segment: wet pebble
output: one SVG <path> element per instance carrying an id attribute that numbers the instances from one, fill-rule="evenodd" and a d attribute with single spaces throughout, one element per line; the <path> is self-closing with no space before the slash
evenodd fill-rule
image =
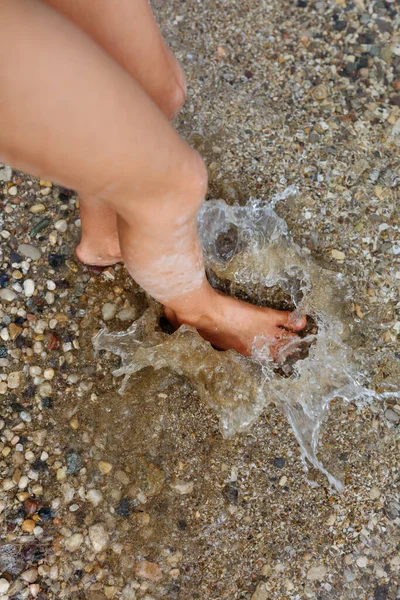
<path id="1" fill-rule="evenodd" d="M 33 280 L 31 279 L 26 279 L 23 284 L 24 292 L 26 297 L 29 298 L 33 296 L 35 289 L 35 284 Z"/>
<path id="2" fill-rule="evenodd" d="M 30 258 L 33 262 L 34 261 L 38 260 L 41 256 L 41 251 L 35 246 L 31 244 L 20 244 L 18 247 L 18 251 L 22 256 L 26 258 Z"/>
<path id="3" fill-rule="evenodd" d="M 62 219 L 60 220 L 58 220 L 55 224 L 55 228 L 58 232 L 63 233 L 65 233 L 66 232 L 68 228 L 68 224 L 66 220 Z"/>
<path id="4" fill-rule="evenodd" d="M 100 523 L 93 525 L 89 528 L 89 538 L 94 551 L 97 553 L 101 552 L 107 547 L 109 540 L 109 536 L 104 525 Z"/>
<path id="5" fill-rule="evenodd" d="M 52 268 L 56 269 L 62 267 L 65 263 L 65 256 L 60 254 L 49 254 L 48 259 L 49 264 Z"/>
<path id="6" fill-rule="evenodd" d="M 102 310 L 102 315 L 104 320 L 107 321 L 111 320 L 115 317 L 118 308 L 116 304 L 111 303 L 107 303 L 103 305 Z"/>
<path id="7" fill-rule="evenodd" d="M 4 289 L 0 289 L 0 299 L 8 302 L 12 302 L 17 298 L 17 294 L 13 290 L 6 288 L 2 288 Z"/>

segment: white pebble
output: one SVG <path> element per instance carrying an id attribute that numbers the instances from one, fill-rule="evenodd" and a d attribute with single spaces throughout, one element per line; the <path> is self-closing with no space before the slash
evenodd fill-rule
<path id="1" fill-rule="evenodd" d="M 46 302 L 50 305 L 54 304 L 55 300 L 55 296 L 52 292 L 48 291 L 45 295 Z"/>
<path id="2" fill-rule="evenodd" d="M 111 320 L 115 317 L 117 310 L 117 305 L 110 303 L 105 303 L 102 308 L 102 315 L 104 320 L 107 321 Z"/>
<path id="3" fill-rule="evenodd" d="M 102 502 L 103 502 L 103 496 L 100 491 L 99 491 L 95 489 L 92 489 L 87 492 L 87 497 L 88 501 L 96 507 Z"/>
<path id="4" fill-rule="evenodd" d="M 9 339 L 9 333 L 7 328 L 5 327 L 3 328 L 2 328 L 0 332 L 0 336 L 3 341 L 8 341 Z"/>
<path id="5" fill-rule="evenodd" d="M 49 291 L 54 291 L 56 289 L 56 285 L 54 281 L 50 280 L 47 280 L 46 282 L 46 286 Z"/>
<path id="6" fill-rule="evenodd" d="M 24 292 L 26 297 L 28 297 L 28 298 L 33 296 L 35 289 L 35 284 L 33 280 L 31 279 L 26 279 L 23 284 Z"/>
<path id="7" fill-rule="evenodd" d="M 79 549 L 82 544 L 84 539 L 82 534 L 77 533 L 70 536 L 71 537 L 65 539 L 64 544 L 66 548 L 69 552 L 74 552 Z"/>
<path id="8" fill-rule="evenodd" d="M 368 560 L 366 556 L 361 556 L 357 558 L 356 563 L 360 568 L 365 568 L 367 565 L 368 564 Z"/>
<path id="9" fill-rule="evenodd" d="M 13 290 L 5 288 L 0 290 L 0 299 L 9 302 L 13 302 L 17 297 L 17 295 Z"/>
<path id="10" fill-rule="evenodd" d="M 18 247 L 18 251 L 21 255 L 34 261 L 38 260 L 41 256 L 41 251 L 35 246 L 31 244 L 20 244 Z"/>
<path id="11" fill-rule="evenodd" d="M 55 246 L 57 243 L 58 238 L 58 234 L 57 231 L 51 231 L 49 235 L 49 242 L 51 246 Z"/>
<path id="12" fill-rule="evenodd" d="M 66 232 L 68 228 L 68 224 L 66 220 L 62 219 L 55 223 L 55 228 L 58 232 L 63 233 L 65 233 Z"/>
<path id="13" fill-rule="evenodd" d="M 12 168 L 6 165 L 2 165 L 0 169 L 0 181 L 4 181 L 6 182 L 11 180 L 12 174 Z"/>
<path id="14" fill-rule="evenodd" d="M 18 188 L 15 186 L 13 186 L 8 189 L 8 194 L 11 196 L 16 196 L 18 192 Z"/>
<path id="15" fill-rule="evenodd" d="M 46 368 L 48 369 L 45 369 L 43 375 L 45 380 L 52 380 L 54 377 L 55 373 L 54 369 L 50 368 Z"/>
<path id="16" fill-rule="evenodd" d="M 94 551 L 97 553 L 101 552 L 105 549 L 107 545 L 109 540 L 109 536 L 103 524 L 98 524 L 92 525 L 89 529 L 89 538 Z"/>
<path id="17" fill-rule="evenodd" d="M 1 578 L 0 581 L 0 594 L 6 594 L 10 587 L 10 583 L 4 578 Z"/>

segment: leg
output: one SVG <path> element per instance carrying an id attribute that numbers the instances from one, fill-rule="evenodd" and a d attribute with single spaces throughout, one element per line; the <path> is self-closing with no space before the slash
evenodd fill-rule
<path id="1" fill-rule="evenodd" d="M 81 0 L 45 0 L 72 21 L 107 51 L 135 80 L 154 101 L 169 119 L 174 118 L 185 101 L 186 87 L 183 71 L 163 40 L 147 0 L 100 0 L 85 2 Z M 82 239 L 76 250 L 77 256 L 83 263 L 101 265 L 113 264 L 121 260 L 121 253 L 118 240 L 116 214 L 102 202 L 89 202 L 82 195 L 80 199 L 82 231 Z M 102 236 L 97 235 L 100 229 Z"/>
<path id="2" fill-rule="evenodd" d="M 82 32 L 59 14 L 36 0 L 0 0 L 0 18 L 3 28 L 0 40 L 0 160 L 80 191 L 89 201 L 105 201 L 118 215 L 123 257 L 127 268 L 140 285 L 168 308 L 171 318 L 196 326 L 205 337 L 222 348 L 234 348 L 249 355 L 255 335 L 261 334 L 281 339 L 294 335 L 282 327 L 297 330 L 304 326 L 304 322 L 290 324 L 290 313 L 257 308 L 217 293 L 207 283 L 196 225 L 196 217 L 206 189 L 206 172 L 200 157 L 179 137 L 159 109 L 126 73 Z M 55 78 L 54 73 L 62 73 L 62 79 Z"/>
<path id="3" fill-rule="evenodd" d="M 165 43 L 162 37 L 147 0 L 100 0 L 86 2 L 81 0 L 44 0 L 72 21 L 100 45 L 127 71 L 160 108 L 167 118 L 172 120 L 177 114 L 185 101 L 186 85 L 183 70 Z"/>

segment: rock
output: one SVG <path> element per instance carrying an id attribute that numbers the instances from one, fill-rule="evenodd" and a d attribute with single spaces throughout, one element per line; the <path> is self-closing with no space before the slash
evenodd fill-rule
<path id="1" fill-rule="evenodd" d="M 112 464 L 105 461 L 101 461 L 98 463 L 98 467 L 100 471 L 104 474 L 109 474 L 112 470 L 113 469 L 113 465 Z"/>
<path id="2" fill-rule="evenodd" d="M 389 592 L 389 585 L 385 584 L 384 585 L 380 585 L 375 588 L 374 593 L 374 600 L 387 600 Z"/>
<path id="3" fill-rule="evenodd" d="M 193 493 L 192 492 L 194 488 L 194 483 L 192 482 L 186 482 L 182 480 L 176 480 L 176 482 L 172 484 L 171 482 L 170 487 L 175 491 L 181 495 L 185 495 L 191 493 Z"/>
<path id="4" fill-rule="evenodd" d="M 33 296 L 35 289 L 35 284 L 33 280 L 31 279 L 26 279 L 23 284 L 23 285 L 25 296 L 29 298 Z"/>
<path id="5" fill-rule="evenodd" d="M 63 233 L 65 233 L 66 232 L 68 228 L 68 224 L 66 220 L 62 219 L 60 220 L 58 220 L 55 224 L 55 228 L 58 232 Z"/>
<path id="6" fill-rule="evenodd" d="M 89 529 L 89 538 L 93 548 L 96 553 L 102 552 L 107 546 L 109 541 L 109 536 L 106 530 L 104 525 L 99 523 L 99 524 L 92 525 Z"/>
<path id="7" fill-rule="evenodd" d="M 24 507 L 26 514 L 28 517 L 32 516 L 37 512 L 38 508 L 38 504 L 35 500 L 31 498 L 27 498 L 24 502 Z"/>
<path id="8" fill-rule="evenodd" d="M 40 259 L 41 255 L 41 251 L 35 246 L 31 244 L 20 244 L 18 247 L 18 251 L 22 256 L 26 258 L 30 258 L 33 261 Z"/>
<path id="9" fill-rule="evenodd" d="M 21 578 L 28 583 L 35 583 L 38 577 L 38 571 L 36 568 L 32 568 L 26 571 L 25 571 L 21 574 Z"/>
<path id="10" fill-rule="evenodd" d="M 24 521 L 21 526 L 22 531 L 29 533 L 32 533 L 36 525 L 35 521 L 28 519 Z"/>
<path id="11" fill-rule="evenodd" d="M 54 514 L 53 510 L 49 507 L 42 507 L 38 512 L 38 514 L 41 520 L 45 521 L 54 518 Z"/>
<path id="12" fill-rule="evenodd" d="M 4 273 L 0 273 L 0 288 L 3 288 L 7 286 L 9 282 L 9 278 L 8 274 Z"/>
<path id="13" fill-rule="evenodd" d="M 328 570 L 326 566 L 322 565 L 317 565 L 315 566 L 310 568 L 307 572 L 307 578 L 311 581 L 315 581 L 323 579 L 327 573 Z"/>
<path id="14" fill-rule="evenodd" d="M 38 430 L 34 432 L 33 431 L 32 438 L 34 443 L 38 446 L 43 446 L 47 435 L 47 431 L 45 430 Z"/>
<path id="15" fill-rule="evenodd" d="M 74 552 L 80 548 L 84 540 L 84 538 L 82 534 L 76 533 L 65 539 L 64 542 L 65 548 L 70 552 Z"/>
<path id="16" fill-rule="evenodd" d="M 22 327 L 19 326 L 14 323 L 11 323 L 8 328 L 8 331 L 10 339 L 14 341 L 22 332 L 23 331 Z"/>
<path id="17" fill-rule="evenodd" d="M 44 212 L 46 209 L 45 205 L 41 203 L 39 203 L 34 205 L 30 208 L 30 212 L 33 214 L 38 214 Z"/>
<path id="18" fill-rule="evenodd" d="M 237 504 L 238 502 L 238 495 L 239 497 L 238 487 L 236 482 L 230 482 L 224 486 L 222 493 L 226 501 L 230 504 Z"/>
<path id="19" fill-rule="evenodd" d="M 95 489 L 92 489 L 87 492 L 86 496 L 88 500 L 93 506 L 97 507 L 104 500 L 103 496 L 101 492 Z"/>
<path id="20" fill-rule="evenodd" d="M 108 303 L 107 303 L 103 305 L 102 310 L 102 315 L 104 320 L 107 321 L 111 320 L 115 317 L 118 308 L 116 304 Z"/>
<path id="21" fill-rule="evenodd" d="M 275 457 L 273 461 L 273 466 L 280 469 L 284 467 L 285 465 L 285 459 L 282 457 Z"/>
<path id="22" fill-rule="evenodd" d="M 366 556 L 361 556 L 357 558 L 356 562 L 357 566 L 361 568 L 365 568 L 367 566 L 368 562 L 368 560 Z"/>
<path id="23" fill-rule="evenodd" d="M 8 190 L 8 194 L 11 196 L 16 196 L 18 193 L 18 188 L 15 186 L 11 186 Z"/>
<path id="24" fill-rule="evenodd" d="M 67 474 L 77 474 L 82 468 L 84 464 L 83 460 L 78 453 L 72 450 L 70 451 L 69 451 L 66 458 L 67 466 Z"/>
<path id="25" fill-rule="evenodd" d="M 6 288 L 4 289 L 0 289 L 0 300 L 3 300 L 9 302 L 13 302 L 17 297 L 17 295 L 13 290 Z"/>
<path id="26" fill-rule="evenodd" d="M 117 318 L 122 321 L 130 321 L 135 319 L 136 315 L 136 311 L 133 307 L 129 307 L 123 309 L 117 313 Z"/>
<path id="27" fill-rule="evenodd" d="M 159 581 L 162 577 L 162 573 L 160 568 L 158 564 L 154 563 L 145 560 L 138 563 L 135 567 L 135 576 L 145 579 L 153 581 Z"/>
<path id="28" fill-rule="evenodd" d="M 3 182 L 7 182 L 11 180 L 12 174 L 12 168 L 6 165 L 2 165 L 0 169 L 0 181 Z M 1 589 L 0 592 L 1 594 Z"/>
<path id="29" fill-rule="evenodd" d="M 336 260 L 339 262 L 343 262 L 345 260 L 346 256 L 344 252 L 334 249 L 330 251 L 331 256 Z"/>
<path id="30" fill-rule="evenodd" d="M 323 85 L 319 85 L 312 90 L 312 94 L 315 99 L 319 101 L 322 101 L 327 98 L 328 94 L 326 87 Z"/>
<path id="31" fill-rule="evenodd" d="M 125 586 L 122 591 L 122 599 L 125 600 L 136 600 L 136 592 L 134 588 L 129 584 Z"/>
<path id="32" fill-rule="evenodd" d="M 132 515 L 133 511 L 133 507 L 131 501 L 127 498 L 122 498 L 116 508 L 116 512 L 119 516 L 124 517 L 128 517 Z"/>
<path id="33" fill-rule="evenodd" d="M 389 422 L 394 423 L 398 423 L 400 420 L 400 415 L 398 414 L 394 411 L 392 409 L 388 408 L 385 412 L 385 417 Z"/>
<path id="34" fill-rule="evenodd" d="M 257 587 L 255 592 L 252 596 L 251 600 L 269 600 L 269 593 L 268 591 L 265 583 L 260 583 Z"/>
<path id="35" fill-rule="evenodd" d="M 9 589 L 10 588 L 10 584 L 5 578 L 1 578 L 0 581 L 0 595 L 5 595 Z"/>
<path id="36" fill-rule="evenodd" d="M 346 580 L 348 583 L 352 582 L 356 578 L 355 574 L 351 571 L 347 569 L 345 569 L 344 572 L 344 576 Z"/>
<path id="37" fill-rule="evenodd" d="M 374 500 L 379 498 L 381 494 L 380 490 L 376 486 L 372 486 L 371 491 L 370 489 L 369 495 L 370 499 Z"/>
<path id="38" fill-rule="evenodd" d="M 52 268 L 56 269 L 61 267 L 66 264 L 65 263 L 65 256 L 60 254 L 49 254 L 48 259 L 49 264 Z"/>
<path id="39" fill-rule="evenodd" d="M 21 385 L 22 381 L 23 373 L 19 371 L 15 372 L 12 372 L 8 374 L 7 380 L 7 384 L 9 389 L 16 389 Z"/>

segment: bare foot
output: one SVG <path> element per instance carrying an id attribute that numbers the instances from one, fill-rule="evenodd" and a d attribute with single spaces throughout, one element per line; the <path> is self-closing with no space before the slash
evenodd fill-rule
<path id="1" fill-rule="evenodd" d="M 246 356 L 251 356 L 255 339 L 260 336 L 271 340 L 269 347 L 272 358 L 277 359 L 280 349 L 293 339 L 298 337 L 295 332 L 301 331 L 306 325 L 306 318 L 295 319 L 290 311 L 282 311 L 255 306 L 215 291 L 214 301 L 208 314 L 204 314 L 199 317 L 184 316 L 180 318 L 172 309 L 164 308 L 165 316 L 176 328 L 184 323 L 194 326 L 199 332 L 202 337 L 218 348 L 224 350 L 233 349 Z"/>
<path id="2" fill-rule="evenodd" d="M 80 262 L 89 266 L 97 266 L 102 267 L 114 265 L 122 261 L 122 257 L 118 241 L 114 242 L 111 240 L 103 241 L 99 240 L 95 247 L 87 245 L 83 239 L 75 250 L 76 255 Z"/>

